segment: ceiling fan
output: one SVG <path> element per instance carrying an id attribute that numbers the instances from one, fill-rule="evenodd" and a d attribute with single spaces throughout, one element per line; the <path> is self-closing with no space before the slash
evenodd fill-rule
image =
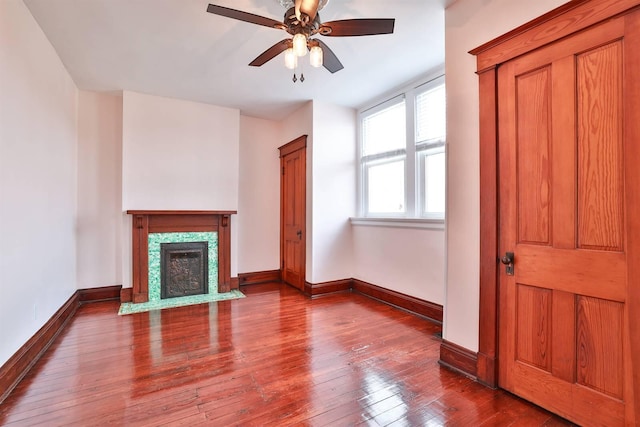
<path id="1" fill-rule="evenodd" d="M 285 63 L 288 68 L 293 69 L 297 66 L 297 58 L 305 55 L 310 50 L 310 61 L 312 66 L 317 67 L 324 66 L 331 74 L 345 68 L 332 50 L 322 41 L 313 37 L 317 35 L 333 37 L 362 36 L 394 33 L 395 19 L 355 19 L 339 20 L 322 23 L 318 12 L 329 0 L 280 0 L 281 4 L 289 7 L 284 16 L 283 22 L 242 11 L 212 4 L 208 5 L 207 12 L 234 19 L 285 31 L 293 37 L 281 40 L 269 48 L 253 60 L 249 65 L 259 67 L 285 51 Z"/>

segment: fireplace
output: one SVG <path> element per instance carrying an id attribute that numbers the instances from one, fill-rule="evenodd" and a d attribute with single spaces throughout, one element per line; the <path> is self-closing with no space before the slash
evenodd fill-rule
<path id="1" fill-rule="evenodd" d="M 135 303 L 141 303 L 163 298 L 163 280 L 170 276 L 162 273 L 166 263 L 174 261 L 175 275 L 174 290 L 168 293 L 184 293 L 170 297 L 214 292 L 225 293 L 238 288 L 237 280 L 232 284 L 230 273 L 230 231 L 231 225 L 230 216 L 236 211 L 135 211 L 131 210 L 126 212 L 132 215 L 132 279 L 131 298 L 123 296 L 122 301 L 130 300 Z M 207 248 L 202 247 L 200 255 L 194 255 L 195 246 L 191 243 L 206 243 Z M 186 245 L 188 246 L 169 246 L 169 255 L 163 254 L 162 249 L 165 244 Z M 199 269 L 206 263 L 208 269 L 207 273 Z M 197 269 L 199 278 L 194 278 L 190 273 L 195 273 Z M 202 289 L 206 280 L 207 291 Z M 172 257 L 172 249 L 181 248 L 174 252 Z M 164 256 L 169 256 L 168 260 L 163 260 Z"/>
<path id="2" fill-rule="evenodd" d="M 208 283 L 208 272 L 209 268 L 208 251 L 208 242 L 202 242 L 172 243 L 165 243 L 161 244 L 160 268 L 161 272 L 161 298 L 163 299 L 194 295 L 205 294 L 209 292 Z"/>

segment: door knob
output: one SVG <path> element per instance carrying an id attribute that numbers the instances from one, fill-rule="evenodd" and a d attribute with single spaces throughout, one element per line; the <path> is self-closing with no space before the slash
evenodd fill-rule
<path id="1" fill-rule="evenodd" d="M 512 252 L 506 252 L 505 255 L 499 260 L 506 266 L 505 269 L 506 274 L 510 276 L 514 275 L 514 253 Z"/>
<path id="2" fill-rule="evenodd" d="M 508 265 L 513 263 L 514 255 L 514 253 L 512 252 L 506 252 L 505 254 L 500 260 L 503 264 Z"/>
<path id="3" fill-rule="evenodd" d="M 302 234 L 301 230 L 298 230 L 297 232 L 297 236 L 300 240 L 302 235 Z"/>

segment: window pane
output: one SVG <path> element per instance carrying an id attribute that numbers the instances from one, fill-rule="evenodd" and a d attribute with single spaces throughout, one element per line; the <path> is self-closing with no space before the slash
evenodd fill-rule
<path id="1" fill-rule="evenodd" d="M 422 93 L 416 96 L 416 142 L 432 140 L 444 140 L 446 133 L 446 110 L 445 87 L 442 85 Z"/>
<path id="2" fill-rule="evenodd" d="M 373 114 L 366 116 L 363 120 L 363 156 L 406 148 L 406 129 L 405 104 L 404 99 L 402 101 Z"/>
<path id="3" fill-rule="evenodd" d="M 424 187 L 425 214 L 429 215 L 438 214 L 443 214 L 445 211 L 445 156 L 444 152 L 434 154 L 426 155 L 424 159 L 424 165 L 425 169 L 424 174 L 425 179 L 423 189 Z"/>
<path id="4" fill-rule="evenodd" d="M 404 180 L 405 175 L 404 164 L 404 160 L 376 165 L 372 165 L 367 168 L 368 200 L 368 212 L 373 214 L 378 213 L 403 213 L 405 209 Z"/>

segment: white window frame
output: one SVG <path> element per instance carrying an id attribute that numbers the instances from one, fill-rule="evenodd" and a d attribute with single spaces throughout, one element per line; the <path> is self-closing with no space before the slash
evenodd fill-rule
<path id="1" fill-rule="evenodd" d="M 416 142 L 416 114 L 415 101 L 417 96 L 422 93 L 444 84 L 444 75 L 439 74 L 430 78 L 426 78 L 399 91 L 384 100 L 370 107 L 361 109 L 358 113 L 358 147 L 357 151 L 358 163 L 358 218 L 352 218 L 353 225 L 380 225 L 385 224 L 393 226 L 427 228 L 438 228 L 444 226 L 444 214 L 426 214 L 425 209 L 426 197 L 422 197 L 425 170 L 424 161 L 426 153 L 435 154 L 444 152 L 446 157 L 446 138 L 434 140 Z M 404 158 L 405 164 L 405 212 L 401 214 L 396 213 L 384 214 L 374 214 L 367 211 L 368 205 L 368 195 L 367 170 L 374 161 L 376 165 L 395 158 Z M 406 117 L 406 141 L 405 148 L 369 156 L 362 157 L 363 143 L 363 120 L 368 116 L 390 107 L 404 98 Z"/>

